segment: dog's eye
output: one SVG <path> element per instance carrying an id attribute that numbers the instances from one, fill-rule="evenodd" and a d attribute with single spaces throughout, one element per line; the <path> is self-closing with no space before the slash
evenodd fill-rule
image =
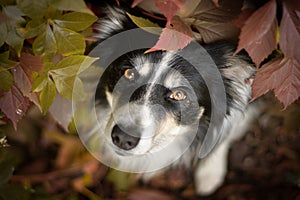
<path id="1" fill-rule="evenodd" d="M 135 79 L 136 74 L 135 69 L 131 68 L 127 69 L 126 69 L 124 73 L 125 78 L 129 80 L 131 80 Z"/>
<path id="2" fill-rule="evenodd" d="M 176 100 L 176 101 L 180 101 L 186 99 L 186 95 L 184 91 L 180 90 L 175 90 L 175 92 L 174 90 L 170 96 L 170 98 Z"/>

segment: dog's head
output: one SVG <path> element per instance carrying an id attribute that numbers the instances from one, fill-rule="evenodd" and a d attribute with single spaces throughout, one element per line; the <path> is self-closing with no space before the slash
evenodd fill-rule
<path id="1" fill-rule="evenodd" d="M 99 82 L 96 94 L 96 110 L 99 114 L 98 120 L 101 125 L 101 133 L 106 139 L 104 145 L 109 152 L 120 158 L 135 155 L 152 154 L 165 148 L 172 142 L 173 151 L 165 154 L 165 157 L 184 152 L 187 145 L 202 142 L 207 130 L 212 111 L 212 98 L 204 76 L 199 69 L 195 68 L 190 62 L 175 52 L 163 52 L 159 51 L 145 54 L 145 49 L 130 51 L 114 60 L 103 73 Z M 253 74 L 253 68 L 245 61 L 238 57 L 232 56 L 233 48 L 221 42 L 220 44 L 206 46 L 207 54 L 215 63 L 221 76 L 222 83 L 225 89 L 227 110 L 223 117 L 225 121 L 218 125 L 224 127 L 221 134 L 227 134 L 230 115 L 237 110 L 244 110 L 250 96 L 250 87 L 246 80 Z M 100 19 L 99 37 L 102 41 L 115 34 L 134 27 L 122 10 L 109 7 L 107 17 Z M 200 55 L 190 58 L 198 61 Z M 193 145 L 194 155 L 198 145 Z M 218 98 L 217 94 L 213 98 Z"/>
<path id="2" fill-rule="evenodd" d="M 100 81 L 97 96 L 99 103 L 106 103 L 111 110 L 111 119 L 107 121 L 106 134 L 110 135 L 111 140 L 111 144 L 116 152 L 121 155 L 138 154 L 155 151 L 168 145 L 176 136 L 180 135 L 189 134 L 198 124 L 200 119 L 204 114 L 208 116 L 210 112 L 210 100 L 208 90 L 201 76 L 192 65 L 174 53 L 168 52 L 156 52 L 145 55 L 143 50 L 125 54 L 112 63 L 104 73 Z"/>

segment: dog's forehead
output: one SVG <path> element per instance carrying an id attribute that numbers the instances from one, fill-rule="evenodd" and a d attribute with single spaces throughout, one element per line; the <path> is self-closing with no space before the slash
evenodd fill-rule
<path id="1" fill-rule="evenodd" d="M 165 52 L 160 54 L 141 54 L 135 55 L 129 60 L 132 64 L 137 70 L 141 76 L 146 77 L 152 76 L 150 82 L 155 83 L 159 82 L 164 84 L 168 88 L 177 87 L 184 84 L 184 85 L 188 84 L 187 81 L 178 69 L 178 68 L 187 66 L 178 66 L 179 63 L 177 63 L 178 57 L 174 52 Z"/>

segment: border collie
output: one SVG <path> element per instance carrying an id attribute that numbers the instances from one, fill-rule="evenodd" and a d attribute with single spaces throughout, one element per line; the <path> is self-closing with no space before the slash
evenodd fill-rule
<path id="1" fill-rule="evenodd" d="M 151 177 L 161 170 L 166 170 L 170 167 L 181 165 L 195 171 L 195 182 L 196 190 L 199 194 L 208 195 L 215 191 L 223 182 L 227 169 L 227 155 L 231 142 L 242 136 L 253 115 L 252 109 L 248 108 L 248 102 L 251 97 L 251 82 L 255 68 L 244 55 L 233 55 L 234 46 L 225 42 L 219 42 L 214 44 L 202 45 L 199 51 L 194 49 L 192 43 L 183 49 L 176 51 L 157 51 L 149 53 L 144 52 L 148 49 L 143 46 L 139 49 L 130 49 L 109 63 L 101 75 L 94 98 L 95 102 L 95 111 L 97 118 L 97 126 L 92 133 L 88 135 L 88 140 L 98 147 L 94 154 L 100 153 L 98 158 L 106 164 L 119 170 L 130 172 L 140 172 L 145 179 Z M 106 41 L 107 47 L 100 50 L 109 57 L 115 56 L 117 51 L 125 44 L 129 46 L 142 41 L 138 37 L 128 42 L 130 31 L 137 27 L 121 8 L 108 6 L 105 12 L 106 16 L 99 19 L 99 23 L 96 28 L 98 32 L 96 36 L 100 42 Z M 118 36 L 117 43 L 113 38 Z M 139 30 L 147 35 L 147 31 Z M 144 41 L 148 40 L 145 35 Z M 99 55 L 101 61 L 103 56 Z"/>

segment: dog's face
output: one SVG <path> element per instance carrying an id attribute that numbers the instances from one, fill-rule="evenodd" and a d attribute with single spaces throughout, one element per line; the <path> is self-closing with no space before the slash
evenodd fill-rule
<path id="1" fill-rule="evenodd" d="M 174 53 L 168 52 L 156 52 L 145 54 L 141 50 L 128 53 L 115 60 L 106 70 L 101 78 L 96 96 L 96 102 L 103 105 L 105 102 L 111 111 L 107 120 L 102 120 L 104 124 L 106 137 L 110 146 L 116 154 L 123 156 L 130 155 L 135 155 L 155 152 L 163 148 L 178 137 L 190 138 L 186 135 L 196 131 L 200 120 L 204 114 L 209 116 L 210 108 L 210 100 L 208 90 L 200 74 L 186 61 Z"/>

